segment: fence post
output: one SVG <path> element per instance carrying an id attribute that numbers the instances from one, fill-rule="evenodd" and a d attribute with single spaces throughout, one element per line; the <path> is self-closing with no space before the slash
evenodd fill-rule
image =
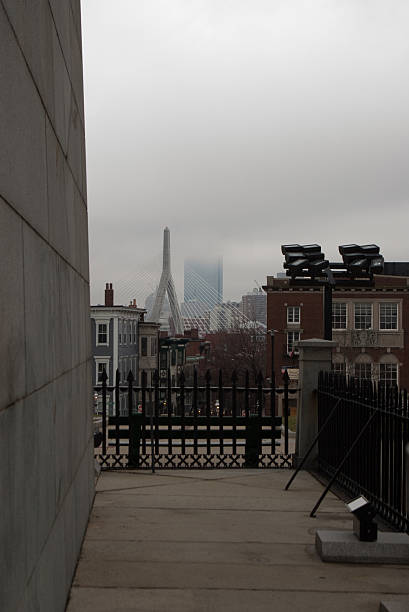
<path id="1" fill-rule="evenodd" d="M 298 342 L 299 352 L 299 404 L 297 414 L 296 445 L 295 452 L 295 466 L 297 467 L 308 450 L 318 431 L 318 397 L 317 392 L 319 371 L 330 371 L 332 358 L 332 350 L 337 347 L 337 342 L 321 339 L 311 339 Z M 315 446 L 303 468 L 308 469 L 315 467 L 319 449 Z"/>
<path id="2" fill-rule="evenodd" d="M 103 435 L 102 442 L 102 454 L 105 455 L 107 450 L 106 442 L 107 440 L 107 381 L 108 377 L 104 367 L 101 378 L 102 380 L 102 431 Z"/>

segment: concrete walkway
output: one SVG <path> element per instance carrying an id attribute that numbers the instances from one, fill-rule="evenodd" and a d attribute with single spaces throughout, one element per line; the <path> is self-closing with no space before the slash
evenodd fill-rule
<path id="1" fill-rule="evenodd" d="M 381 600 L 409 601 L 409 567 L 331 564 L 323 563 L 315 553 L 314 538 L 316 528 L 351 528 L 351 518 L 340 501 L 330 494 L 324 502 L 316 520 L 308 516 L 323 487 L 305 472 L 301 474 L 289 492 L 283 492 L 283 486 L 291 474 L 290 470 L 230 470 L 192 471 L 163 471 L 153 475 L 146 472 L 104 472 L 99 479 L 94 506 L 67 608 L 67 612 L 117 612 L 140 611 L 193 612 L 326 611 L 377 611 Z"/>

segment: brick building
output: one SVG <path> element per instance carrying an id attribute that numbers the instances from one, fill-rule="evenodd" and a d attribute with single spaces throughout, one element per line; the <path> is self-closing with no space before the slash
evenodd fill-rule
<path id="1" fill-rule="evenodd" d="M 332 325 L 333 329 L 333 339 L 339 344 L 333 355 L 333 368 L 340 372 L 359 377 L 389 382 L 395 382 L 402 387 L 409 387 L 408 349 L 409 345 L 409 276 L 407 266 L 393 268 L 390 264 L 384 264 L 390 266 L 391 274 L 376 275 L 372 287 L 342 287 L 333 291 Z M 269 276 L 264 289 L 267 293 L 267 328 L 276 330 L 274 356 L 276 375 L 282 367 L 298 369 L 297 340 L 313 338 L 322 338 L 324 333 L 323 316 L 323 287 L 291 286 L 290 278 L 276 278 Z M 271 367 L 271 348 L 267 353 L 267 372 Z"/>

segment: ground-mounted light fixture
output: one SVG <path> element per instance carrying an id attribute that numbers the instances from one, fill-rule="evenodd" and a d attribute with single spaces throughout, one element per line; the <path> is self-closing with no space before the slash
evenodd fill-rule
<path id="1" fill-rule="evenodd" d="M 360 541 L 369 542 L 373 542 L 377 540 L 377 523 L 373 520 L 376 514 L 376 510 L 374 508 L 365 497 L 361 496 L 346 504 L 347 509 L 353 514 L 353 531 Z"/>

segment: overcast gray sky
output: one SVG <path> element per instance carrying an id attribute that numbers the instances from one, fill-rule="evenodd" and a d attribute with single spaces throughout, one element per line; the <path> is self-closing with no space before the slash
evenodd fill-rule
<path id="1" fill-rule="evenodd" d="M 234 299 L 282 268 L 281 243 L 320 243 L 330 259 L 338 259 L 337 244 L 378 242 L 386 260 L 409 260 L 408 231 L 409 169 L 409 1 L 395 0 L 88 0 L 82 3 L 88 189 L 92 302 L 102 301 L 104 281 L 114 282 L 126 299 L 142 295 L 158 268 L 164 225 L 171 227 L 172 269 L 180 299 L 182 299 L 184 257 L 209 253 L 224 256 L 224 297 Z"/>

